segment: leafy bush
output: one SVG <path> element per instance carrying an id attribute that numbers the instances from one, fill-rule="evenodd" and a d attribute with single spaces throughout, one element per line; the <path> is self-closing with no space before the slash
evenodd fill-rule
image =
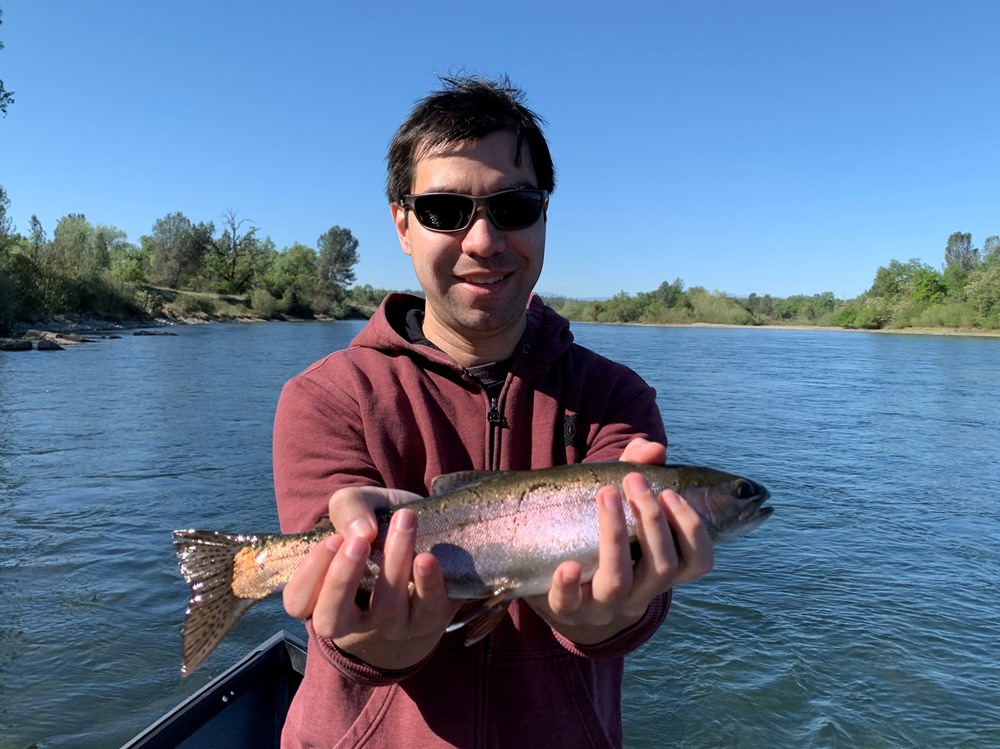
<path id="1" fill-rule="evenodd" d="M 135 302 L 145 315 L 152 317 L 162 316 L 164 312 L 163 303 L 160 298 L 144 288 L 139 288 L 134 293 Z"/>
<path id="2" fill-rule="evenodd" d="M 169 305 L 170 309 L 174 314 L 197 317 L 204 316 L 211 314 L 213 308 L 211 303 L 208 299 L 191 294 L 179 294 L 171 305 Z"/>
<path id="3" fill-rule="evenodd" d="M 709 295 L 701 295 L 693 301 L 693 314 L 696 319 L 703 322 L 713 324 L 738 325 L 749 325 L 755 322 L 754 317 L 743 307 L 728 297 Z"/>
<path id="4" fill-rule="evenodd" d="M 267 289 L 259 288 L 253 291 L 250 298 L 250 305 L 254 314 L 265 319 L 271 319 L 275 317 L 278 304 L 276 300 Z"/>
<path id="5" fill-rule="evenodd" d="M 984 320 L 978 316 L 972 305 L 967 302 L 950 302 L 940 305 L 929 306 L 918 315 L 912 318 L 910 324 L 915 327 L 929 327 L 958 328 L 991 327 L 983 324 Z"/>

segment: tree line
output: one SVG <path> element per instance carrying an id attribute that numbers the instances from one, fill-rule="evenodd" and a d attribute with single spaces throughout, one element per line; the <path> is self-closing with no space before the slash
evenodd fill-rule
<path id="1" fill-rule="evenodd" d="M 108 319 L 163 315 L 165 295 L 160 290 L 180 290 L 236 297 L 244 302 L 249 317 L 346 317 L 355 307 L 376 305 L 384 293 L 366 286 L 353 290 L 359 243 L 349 229 L 335 225 L 318 237 L 315 248 L 298 242 L 281 250 L 250 221 L 231 209 L 222 214 L 220 224 L 193 221 L 179 211 L 157 219 L 148 235 L 141 236 L 137 245 L 129 242 L 126 233 L 112 226 L 91 223 L 84 215 L 71 213 L 59 219 L 50 238 L 36 215 L 32 215 L 27 235 L 16 232 L 9 216 L 9 199 L 0 185 L 0 325 L 18 321 L 33 321 L 61 314 L 91 315 Z M 198 312 L 204 301 L 188 295 L 171 312 L 180 315 Z"/>
<path id="2" fill-rule="evenodd" d="M 858 297 L 848 300 L 836 298 L 832 292 L 783 298 L 753 293 L 746 297 L 735 297 L 701 287 L 685 288 L 682 279 L 662 283 L 657 289 L 632 295 L 622 292 L 606 300 L 583 300 L 561 297 L 547 299 L 561 314 L 572 320 L 609 323 L 676 324 L 704 323 L 745 325 L 792 324 L 865 329 L 893 329 L 925 327 L 1000 329 L 1000 236 L 989 236 L 981 247 L 974 247 L 971 233 L 954 232 L 947 238 L 941 270 L 914 258 L 906 262 L 894 260 L 878 269 L 871 287 Z"/>
<path id="3" fill-rule="evenodd" d="M 161 217 L 135 245 L 116 227 L 91 223 L 82 214 L 68 214 L 58 221 L 50 238 L 36 215 L 31 218 L 28 234 L 16 233 L 8 213 L 9 199 L 0 185 L 0 326 L 69 314 L 87 315 L 114 320 L 168 314 L 178 316 L 211 314 L 212 303 L 195 295 L 169 295 L 175 290 L 228 296 L 242 315 L 264 318 L 344 317 L 370 314 L 388 291 L 364 285 L 353 288 L 359 243 L 349 229 L 333 225 L 312 247 L 297 242 L 280 250 L 250 221 L 227 209 L 219 222 L 194 222 L 178 211 Z M 917 259 L 880 266 L 870 288 L 854 299 L 842 300 L 830 293 L 776 297 L 766 294 L 735 297 L 698 286 L 687 289 L 681 279 L 661 283 L 657 289 L 632 295 L 622 292 L 602 301 L 547 296 L 546 301 L 570 320 L 611 323 L 776 325 L 793 324 L 866 329 L 921 327 L 1000 329 L 1000 236 L 990 236 L 977 248 L 970 233 L 955 232 L 947 238 L 941 270 Z"/>

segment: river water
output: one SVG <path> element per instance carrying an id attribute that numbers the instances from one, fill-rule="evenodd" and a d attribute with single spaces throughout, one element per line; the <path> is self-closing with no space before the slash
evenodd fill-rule
<path id="1" fill-rule="evenodd" d="M 631 366 L 655 386 L 671 442 L 670 461 L 712 464 L 759 480 L 772 490 L 775 513 L 755 534 L 719 550 L 712 574 L 677 591 L 673 610 L 655 638 L 628 659 L 624 697 L 628 747 L 951 747 L 995 749 L 1000 742 L 1000 339 L 764 329 L 664 328 L 575 325 L 578 341 Z M 109 338 L 58 353 L 0 353 L 0 749 L 118 746 L 280 628 L 303 634 L 275 599 L 253 609 L 200 671 L 182 682 L 179 676 L 179 631 L 187 596 L 171 550 L 170 530 L 194 526 L 237 531 L 276 530 L 270 465 L 270 427 L 281 383 L 324 354 L 348 344 L 360 322 L 211 325 L 176 329 L 178 336 Z"/>

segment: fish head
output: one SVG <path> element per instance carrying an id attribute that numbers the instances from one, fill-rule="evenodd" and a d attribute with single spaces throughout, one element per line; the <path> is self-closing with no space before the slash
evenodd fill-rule
<path id="1" fill-rule="evenodd" d="M 678 491 L 699 514 L 715 544 L 729 542 L 748 534 L 761 525 L 773 513 L 773 508 L 764 505 L 770 494 L 767 488 L 751 479 L 710 468 L 691 466 L 678 467 Z"/>

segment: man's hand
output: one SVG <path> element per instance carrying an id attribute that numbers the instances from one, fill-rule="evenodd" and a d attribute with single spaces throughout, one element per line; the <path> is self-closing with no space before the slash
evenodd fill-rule
<path id="1" fill-rule="evenodd" d="M 607 486 L 598 491 L 599 553 L 598 569 L 589 583 L 581 583 L 582 569 L 577 562 L 565 562 L 556 569 L 549 594 L 529 598 L 528 603 L 562 635 L 579 644 L 595 644 L 608 639 L 642 619 L 652 599 L 678 584 L 698 578 L 712 569 L 714 557 L 713 544 L 698 514 L 676 493 L 666 490 L 657 498 L 639 473 L 630 473 L 623 480 L 623 490 L 635 517 L 641 557 L 633 566 L 621 495 L 614 487 Z M 622 461 L 653 464 L 665 462 L 666 446 L 637 438 L 628 445 L 621 456 Z"/>
<path id="2" fill-rule="evenodd" d="M 283 591 L 285 609 L 293 618 L 310 618 L 317 636 L 332 640 L 341 649 L 375 667 L 397 670 L 416 664 L 432 651 L 460 605 L 447 599 L 442 572 L 435 557 L 428 553 L 413 556 L 417 518 L 411 510 L 401 509 L 394 514 L 386 537 L 381 571 L 366 609 L 359 608 L 355 599 L 377 531 L 373 508 L 404 503 L 421 498 L 414 494 L 395 490 L 368 487 L 341 489 L 332 496 L 329 505 L 331 523 L 341 532 L 313 548 Z"/>

